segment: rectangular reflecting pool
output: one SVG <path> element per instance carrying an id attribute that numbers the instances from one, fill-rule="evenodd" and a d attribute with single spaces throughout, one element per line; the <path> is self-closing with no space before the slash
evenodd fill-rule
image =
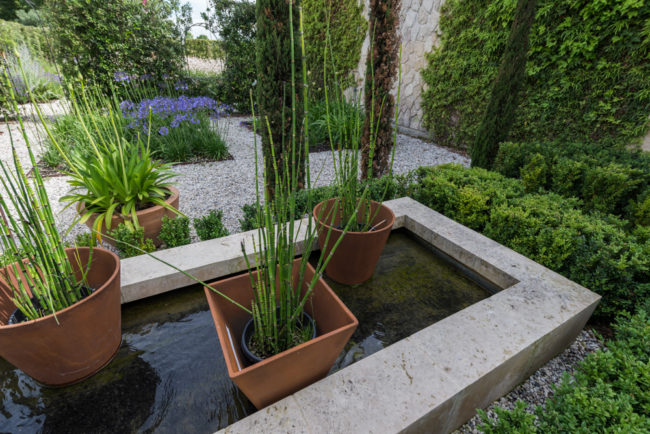
<path id="1" fill-rule="evenodd" d="M 58 389 L 43 387 L 0 358 L 0 432 L 89 433 L 145 432 L 168 433 L 186 432 L 211 433 L 253 413 L 255 409 L 229 379 L 202 287 L 190 287 L 123 305 L 123 344 L 112 362 L 101 372 L 77 385 Z M 359 320 L 359 327 L 332 370 L 339 370 L 493 294 L 498 288 L 476 276 L 406 231 L 399 230 L 392 233 L 373 277 L 366 283 L 350 287 L 327 281 Z"/>

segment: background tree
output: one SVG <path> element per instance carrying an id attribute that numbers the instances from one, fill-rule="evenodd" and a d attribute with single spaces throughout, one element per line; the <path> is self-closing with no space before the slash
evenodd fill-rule
<path id="1" fill-rule="evenodd" d="M 474 142 L 471 148 L 472 166 L 482 167 L 488 169 L 492 167 L 501 142 L 505 141 L 514 122 L 517 109 L 519 94 L 524 82 L 529 43 L 529 34 L 535 17 L 536 5 L 536 0 L 519 0 L 512 25 L 508 43 L 505 49 L 489 102 L 483 119 L 480 125 Z"/>
<path id="2" fill-rule="evenodd" d="M 285 167 L 285 159 L 291 158 L 292 141 L 302 150 L 301 144 L 298 139 L 303 126 L 302 89 L 301 83 L 302 79 L 298 2 L 294 0 L 258 0 L 256 12 L 257 22 L 256 55 L 258 75 L 256 87 L 261 126 L 262 146 L 266 164 L 267 188 L 272 198 L 275 190 L 275 178 L 272 153 L 273 151 L 280 178 Z M 304 175 L 304 154 L 297 151 L 296 161 L 286 161 L 289 170 L 296 169 L 302 179 Z M 294 40 L 292 48 L 291 37 L 292 28 L 289 24 L 290 8 L 289 1 L 292 1 L 293 31 Z M 297 135 L 292 139 L 292 122 L 295 122 Z M 292 68 L 295 74 L 294 85 L 292 87 Z M 291 64 L 292 50 L 296 62 Z M 266 125 L 267 119 L 270 126 L 270 132 Z M 299 181 L 299 189 L 305 182 Z M 295 101 L 295 110 L 292 110 L 292 105 Z"/>
<path id="3" fill-rule="evenodd" d="M 47 0 L 48 15 L 57 59 L 66 77 L 75 77 L 78 73 L 106 88 L 118 70 L 130 75 L 140 75 L 149 74 L 153 76 L 174 75 L 180 72 L 183 62 L 182 36 L 172 18 L 176 2 L 165 0 L 149 0 L 144 6 L 142 1 L 132 0 L 118 0 L 94 3 L 90 8 L 87 0 Z"/>
<path id="4" fill-rule="evenodd" d="M 369 31 L 371 42 L 368 52 L 364 97 L 366 113 L 362 141 L 362 178 L 379 177 L 387 173 L 393 142 L 393 126 L 395 103 L 394 98 L 390 93 L 394 83 L 398 65 L 400 39 L 398 34 L 401 0 L 370 0 Z M 370 174 L 370 159 L 372 166 Z"/>
<path id="5" fill-rule="evenodd" d="M 231 104 L 240 112 L 246 113 L 250 112 L 250 103 L 249 92 L 257 78 L 256 67 L 255 43 L 256 25 L 256 7 L 255 2 L 246 0 L 211 0 L 209 8 L 202 15 L 207 27 L 212 33 L 219 35 L 224 55 L 224 67 L 218 84 L 220 99 L 224 102 Z"/>

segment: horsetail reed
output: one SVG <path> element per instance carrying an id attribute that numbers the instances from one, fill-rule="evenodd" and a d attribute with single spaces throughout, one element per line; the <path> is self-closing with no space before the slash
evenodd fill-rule
<path id="1" fill-rule="evenodd" d="M 0 161 L 2 193 L 0 191 L 0 210 L 2 214 L 0 221 L 0 247 L 7 263 L 0 275 L 12 292 L 12 301 L 28 320 L 40 318 L 57 312 L 83 299 L 82 284 L 88 269 L 82 271 L 81 283 L 76 277 L 74 270 L 66 253 L 64 244 L 57 229 L 53 213 L 42 178 L 11 87 L 6 69 L 3 69 L 3 80 L 16 113 L 31 164 L 33 181 L 30 182 L 17 154 L 11 129 L 8 128 L 11 143 L 13 170 L 4 161 Z"/>

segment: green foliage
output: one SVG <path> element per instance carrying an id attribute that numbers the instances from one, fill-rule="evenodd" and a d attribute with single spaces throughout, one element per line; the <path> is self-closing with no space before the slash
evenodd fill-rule
<path id="1" fill-rule="evenodd" d="M 29 161 L 33 168 L 29 178 L 18 156 L 13 136 L 9 132 L 12 166 L 5 159 L 0 159 L 0 188 L 3 192 L 0 196 L 0 250 L 4 257 L 3 261 L 13 265 L 6 269 L 4 281 L 8 286 L 7 293 L 15 306 L 30 320 L 36 319 L 57 312 L 74 304 L 82 298 L 81 287 L 85 280 L 90 262 L 85 267 L 80 264 L 76 273 L 65 251 L 65 246 L 59 233 L 50 201 L 31 146 L 30 140 L 19 114 L 18 133 L 23 136 Z M 0 65 L 0 80 L 5 87 L 9 87 L 6 69 Z M 10 100 L 15 112 L 18 112 L 16 100 Z"/>
<path id="2" fill-rule="evenodd" d="M 353 136 L 357 124 L 362 124 L 364 115 L 362 108 L 359 105 L 357 99 L 350 102 L 346 100 L 336 101 L 329 100 L 329 115 L 328 112 L 328 100 L 322 99 L 310 103 L 309 108 L 309 120 L 310 146 L 320 145 L 324 143 L 330 144 L 329 131 L 332 135 L 332 140 L 335 149 L 352 147 L 350 141 Z"/>
<path id="3" fill-rule="evenodd" d="M 322 98 L 324 83 L 324 62 L 327 62 L 328 76 L 326 82 L 330 85 L 338 83 L 341 88 L 346 88 L 353 84 L 353 73 L 359 63 L 363 41 L 367 31 L 368 24 L 363 15 L 363 4 L 357 0 L 347 0 L 331 1 L 326 4 L 321 0 L 302 0 L 306 62 L 308 67 L 310 84 L 313 97 Z M 326 40 L 329 27 L 330 43 Z M 326 47 L 328 52 L 326 60 L 324 56 Z"/>
<path id="4" fill-rule="evenodd" d="M 158 238 L 169 248 L 185 245 L 191 243 L 189 223 L 189 219 L 186 217 L 178 216 L 174 218 L 170 218 L 166 216 L 163 216 L 161 230 Z"/>
<path id="5" fill-rule="evenodd" d="M 619 215 L 636 224 L 646 225 L 650 224 L 650 158 L 647 154 L 620 149 L 603 148 L 591 145 L 582 145 L 560 146 L 551 144 L 531 143 L 502 143 L 495 164 L 495 170 L 509 177 L 521 177 L 528 191 L 549 190 L 568 197 L 572 196 L 582 199 L 585 210 L 592 210 Z"/>
<path id="6" fill-rule="evenodd" d="M 21 9 L 16 11 L 16 16 L 19 23 L 25 26 L 39 26 L 43 24 L 43 18 L 42 13 L 35 9 L 23 10 L 25 9 Z"/>
<path id="7" fill-rule="evenodd" d="M 472 166 L 482 167 L 487 169 L 491 168 L 498 151 L 499 143 L 506 140 L 514 122 L 519 100 L 519 94 L 524 84 L 530 30 L 533 23 L 537 4 L 537 0 L 518 0 L 509 37 L 492 90 L 491 96 L 471 148 Z"/>
<path id="8" fill-rule="evenodd" d="M 193 223 L 199 239 L 203 241 L 211 239 L 223 237 L 229 235 L 229 233 L 222 221 L 223 215 L 222 211 L 211 210 L 207 215 L 194 219 Z"/>
<path id="9" fill-rule="evenodd" d="M 178 73 L 182 66 L 182 56 L 183 52 L 180 33 L 172 21 L 168 19 L 173 10 L 171 2 L 164 0 L 155 0 L 145 3 L 134 0 L 120 0 L 90 3 L 86 0 L 47 0 L 51 33 L 54 39 L 57 60 L 66 77 L 76 77 L 80 73 L 84 78 L 94 81 L 107 90 L 114 77 L 115 72 L 120 71 L 139 76 L 149 74 L 157 78 Z"/>
<path id="10" fill-rule="evenodd" d="M 516 141 L 558 141 L 562 143 L 579 143 L 592 142 L 607 145 L 627 145 L 647 133 L 650 108 L 650 64 L 647 60 L 650 46 L 650 34 L 646 24 L 650 18 L 650 3 L 637 0 L 625 2 L 610 0 L 595 2 L 585 0 L 565 1 L 539 0 L 539 6 L 530 36 L 530 47 L 524 86 L 516 119 L 509 138 Z M 465 148 L 475 138 L 505 46 L 516 2 L 509 0 L 479 0 L 473 1 L 451 0 L 444 4 L 440 24 L 442 32 L 441 46 L 428 55 L 428 65 L 421 73 L 428 88 L 423 94 L 424 122 L 439 144 Z"/>
<path id="11" fill-rule="evenodd" d="M 95 247 L 97 244 L 97 239 L 92 233 L 88 232 L 84 232 L 76 235 L 75 237 L 74 246 L 79 247 Z"/>
<path id="12" fill-rule="evenodd" d="M 144 237 L 144 228 L 140 227 L 136 228 L 129 227 L 124 224 L 119 224 L 118 227 L 108 232 L 108 235 L 115 240 L 115 245 L 119 252 L 120 258 L 124 259 L 142 254 L 141 250 L 147 252 L 151 252 L 155 251 L 155 246 L 152 240 Z"/>
<path id="13" fill-rule="evenodd" d="M 554 394 L 546 403 L 545 408 L 537 406 L 534 415 L 524 412 L 526 404 L 519 402 L 513 411 L 497 409 L 498 421 L 491 420 L 481 411 L 483 424 L 479 429 L 488 434 L 517 432 L 528 433 L 548 433 L 555 432 L 578 433 L 610 432 L 631 433 L 650 432 L 650 323 L 647 313 L 641 311 L 633 317 L 618 320 L 616 326 L 616 340 L 609 342 L 606 350 L 601 350 L 589 355 L 580 365 L 572 377 L 566 374 Z"/>
<path id="14" fill-rule="evenodd" d="M 220 101 L 231 105 L 241 113 L 250 113 L 250 99 L 249 92 L 256 78 L 255 55 L 255 45 L 256 3 L 248 0 L 239 1 L 235 0 L 211 0 L 209 9 L 202 16 L 214 33 L 219 34 L 221 39 L 221 47 L 223 51 L 224 68 L 215 91 Z"/>
<path id="15" fill-rule="evenodd" d="M 38 59 L 33 56 L 25 45 L 20 45 L 14 52 L 6 55 L 6 62 L 9 79 L 13 89 L 14 97 L 19 104 L 23 104 L 31 102 L 31 97 L 36 102 L 46 102 L 51 100 L 60 98 L 63 94 L 60 79 L 56 74 L 48 73 L 43 66 L 49 66 L 46 62 Z M 5 93 L 5 89 L 0 89 L 0 93 Z M 10 100 L 7 96 L 5 100 Z M 6 106 L 6 104 L 0 104 Z"/>
<path id="16" fill-rule="evenodd" d="M 375 178 L 359 183 L 357 193 L 359 197 L 367 187 L 366 197 L 374 201 L 388 200 L 412 194 L 414 175 L 407 175 L 405 176 Z M 334 186 L 323 186 L 310 189 L 309 191 L 305 190 L 298 191 L 295 196 L 297 216 L 311 214 L 312 210 L 309 207 L 309 200 L 311 200 L 311 207 L 315 206 L 319 202 L 332 198 L 337 197 L 338 189 Z M 244 217 L 239 220 L 242 232 L 257 228 L 257 221 L 255 204 L 247 204 L 242 207 Z"/>
<path id="17" fill-rule="evenodd" d="M 364 106 L 366 111 L 361 138 L 361 148 L 362 152 L 361 167 L 363 179 L 387 175 L 392 164 L 391 153 L 395 137 L 393 124 L 398 123 L 395 117 L 396 107 L 395 97 L 391 93 L 398 73 L 400 58 L 400 37 L 398 33 L 400 17 L 401 0 L 369 0 L 369 24 L 370 46 L 368 50 L 366 62 L 364 98 Z"/>
<path id="18" fill-rule="evenodd" d="M 224 56 L 224 52 L 219 41 L 198 38 L 196 39 L 185 39 L 185 51 L 187 56 L 205 59 L 222 59 Z"/>
<path id="19" fill-rule="evenodd" d="M 4 21 L 0 19 L 0 51 L 17 49 L 22 45 L 26 46 L 32 55 L 40 59 L 50 59 L 47 36 L 39 27 L 25 26 L 15 22 Z"/>
<path id="20" fill-rule="evenodd" d="M 585 214 L 578 209 L 580 202 L 576 199 L 562 197 L 555 194 L 525 194 L 523 185 L 519 181 L 506 178 L 498 174 L 480 169 L 467 170 L 457 165 L 446 165 L 420 169 L 420 189 L 413 193 L 414 198 L 453 219 L 473 229 L 604 296 L 597 310 L 597 315 L 610 317 L 622 310 L 632 311 L 650 295 L 650 244 L 625 232 L 624 222 L 614 217 Z"/>

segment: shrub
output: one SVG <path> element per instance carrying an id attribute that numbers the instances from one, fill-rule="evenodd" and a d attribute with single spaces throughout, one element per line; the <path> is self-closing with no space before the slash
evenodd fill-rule
<path id="1" fill-rule="evenodd" d="M 4 21 L 0 19 L 0 52 L 16 49 L 22 45 L 26 46 L 32 55 L 39 59 L 51 59 L 49 47 L 46 33 L 41 28 L 30 26 L 25 26 L 15 22 Z"/>
<path id="2" fill-rule="evenodd" d="M 177 74 L 181 70 L 183 49 L 179 32 L 172 21 L 168 19 L 173 10 L 173 2 L 166 0 L 154 0 L 146 3 L 134 0 L 119 0 L 93 3 L 91 8 L 87 0 L 68 0 L 64 1 L 48 0 L 47 4 L 52 35 L 54 40 L 57 58 L 66 77 L 76 77 L 78 73 L 87 79 L 92 79 L 107 91 L 116 71 L 123 71 L 140 76 L 147 74 L 160 78 L 164 76 Z"/>
<path id="3" fill-rule="evenodd" d="M 521 177 L 528 191 L 536 191 L 544 189 L 566 196 L 578 197 L 583 201 L 585 209 L 617 214 L 637 224 L 648 224 L 648 209 L 650 202 L 646 203 L 650 193 L 650 156 L 640 152 L 604 148 L 592 145 L 578 145 L 562 146 L 553 144 L 531 143 L 503 143 L 500 147 L 494 168 L 503 175 L 511 177 Z"/>
<path id="4" fill-rule="evenodd" d="M 38 10 L 34 9 L 25 10 L 21 9 L 16 11 L 16 16 L 19 23 L 26 26 L 39 26 L 43 24 L 43 19 L 42 15 Z"/>
<path id="5" fill-rule="evenodd" d="M 140 227 L 132 229 L 123 224 L 119 224 L 114 230 L 108 231 L 108 235 L 115 240 L 115 245 L 119 252 L 121 258 L 128 258 L 142 254 L 141 250 L 148 252 L 152 252 L 156 250 L 152 240 L 144 237 L 144 228 Z"/>
<path id="6" fill-rule="evenodd" d="M 331 85 L 337 82 L 342 89 L 352 85 L 354 77 L 353 73 L 358 66 L 361 55 L 362 46 L 367 30 L 368 24 L 363 15 L 363 4 L 357 0 L 342 0 L 330 2 L 325 6 L 323 0 L 302 0 L 306 62 L 309 72 L 309 81 L 312 97 L 323 98 L 324 79 L 323 62 L 327 61 L 328 76 L 327 83 Z M 327 59 L 324 58 L 324 51 L 327 45 L 328 54 Z M 329 24 L 330 41 L 326 36 Z"/>
<path id="7" fill-rule="evenodd" d="M 204 241 L 206 240 L 223 237 L 229 235 L 229 232 L 224 225 L 222 221 L 223 215 L 222 211 L 211 210 L 207 215 L 193 220 L 195 229 L 200 240 Z"/>
<path id="8" fill-rule="evenodd" d="M 255 27 L 256 23 L 255 2 L 247 0 L 240 1 L 234 0 L 211 0 L 209 9 L 202 16 L 212 30 L 220 35 L 224 58 L 224 69 L 218 82 L 217 96 L 221 101 L 232 105 L 238 111 L 244 113 L 250 113 L 250 102 L 249 91 L 256 78 L 255 55 Z"/>
<path id="9" fill-rule="evenodd" d="M 97 245 L 97 241 L 96 237 L 94 237 L 92 233 L 88 232 L 84 232 L 75 236 L 74 246 L 81 247 L 94 247 Z"/>
<path id="10" fill-rule="evenodd" d="M 495 409 L 499 420 L 490 420 L 484 411 L 478 410 L 484 422 L 479 429 L 486 433 L 507 433 L 516 432 L 525 433 L 576 432 L 584 433 L 597 432 L 618 432 L 635 433 L 648 432 L 650 428 L 650 394 L 648 386 L 650 382 L 650 321 L 646 312 L 642 311 L 630 318 L 619 319 L 615 326 L 617 339 L 607 344 L 607 350 L 599 351 L 589 355 L 578 367 L 573 376 L 566 374 L 550 399 L 546 401 L 545 408 L 537 405 L 534 416 L 524 411 L 526 405 L 520 401 L 514 410 Z"/>
<path id="11" fill-rule="evenodd" d="M 432 168 L 424 168 L 419 170 L 420 186 L 413 196 L 420 202 L 473 229 L 600 294 L 604 297 L 597 310 L 597 315 L 610 317 L 622 310 L 632 311 L 650 295 L 650 243 L 644 242 L 625 232 L 625 222 L 613 216 L 591 215 L 579 211 L 580 201 L 572 198 L 564 198 L 555 194 L 525 194 L 521 181 L 505 178 L 498 174 L 480 169 L 467 170 L 457 165 L 445 165 Z"/>
<path id="12" fill-rule="evenodd" d="M 191 243 L 189 223 L 189 219 L 186 217 L 179 216 L 175 218 L 170 218 L 165 215 L 162 219 L 162 224 L 160 233 L 158 237 L 165 245 L 166 247 L 171 248 L 189 244 Z"/>
<path id="13" fill-rule="evenodd" d="M 648 108 L 650 104 L 650 64 L 646 58 L 649 50 L 647 23 L 650 18 L 650 2 L 623 2 L 611 0 L 596 2 L 586 0 L 568 1 L 539 0 L 536 18 L 531 30 L 529 55 L 518 114 L 510 136 L 515 141 L 532 140 L 582 143 L 589 142 L 625 146 L 645 135 L 648 128 Z M 428 88 L 423 94 L 424 123 L 439 144 L 465 148 L 476 135 L 505 46 L 516 3 L 511 0 L 452 0 L 444 3 L 440 23 L 442 34 L 440 46 L 427 55 L 428 66 L 421 73 Z"/>

